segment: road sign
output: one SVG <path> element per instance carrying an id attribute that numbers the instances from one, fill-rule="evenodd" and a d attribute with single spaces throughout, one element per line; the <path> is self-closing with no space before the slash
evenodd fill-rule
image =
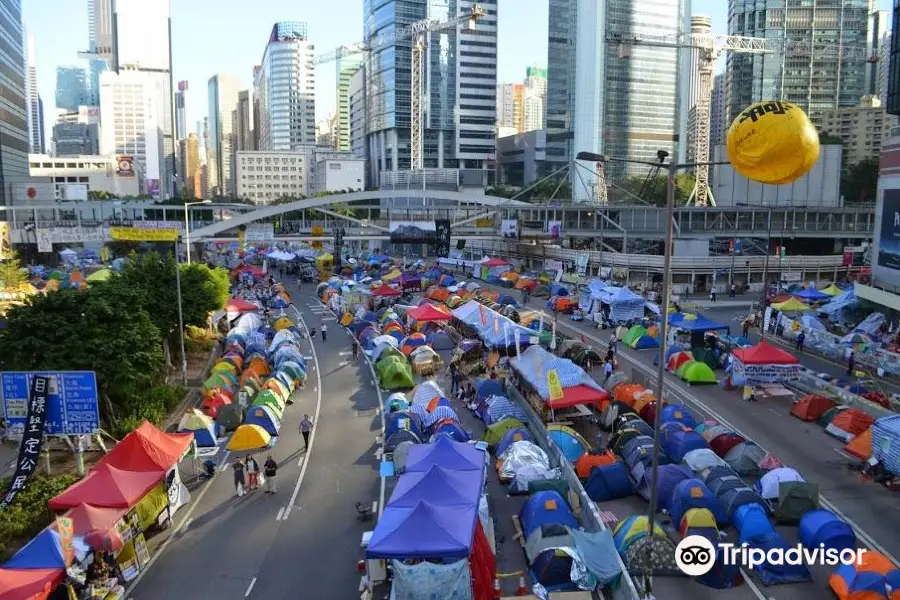
<path id="1" fill-rule="evenodd" d="M 70 371 L 66 372 L 0 372 L 0 394 L 9 431 L 14 436 L 20 435 L 24 430 L 31 383 L 35 375 L 43 375 L 51 377 L 51 387 L 47 402 L 47 412 L 45 424 L 45 433 L 52 435 L 75 435 L 96 433 L 99 429 L 98 391 L 95 373 L 91 371 Z"/>

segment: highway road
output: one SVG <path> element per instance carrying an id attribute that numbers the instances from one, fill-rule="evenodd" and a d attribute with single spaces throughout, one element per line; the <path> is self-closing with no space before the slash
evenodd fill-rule
<path id="1" fill-rule="evenodd" d="M 327 342 L 318 337 L 312 349 L 306 341 L 301 349 L 309 356 L 307 384 L 293 395 L 294 404 L 287 409 L 279 440 L 272 453 L 279 464 L 277 494 L 269 495 L 260 490 L 236 498 L 229 461 L 223 461 L 218 476 L 198 490 L 190 505 L 176 519 L 174 534 L 161 546 L 150 568 L 129 588 L 126 598 L 133 600 L 160 600 L 174 598 L 225 600 L 244 598 L 349 598 L 358 596 L 359 575 L 356 571 L 362 533 L 372 526 L 358 522 L 355 501 L 371 503 L 378 499 L 379 482 L 375 440 L 380 433 L 379 396 L 366 363 L 352 364 L 348 337 L 314 296 L 310 285 L 302 293 L 290 285 L 296 309 L 310 328 L 320 329 L 324 321 L 330 326 Z M 304 452 L 298 424 L 305 412 L 315 419 L 309 451 Z M 260 465 L 266 456 L 258 455 Z"/>
<path id="2" fill-rule="evenodd" d="M 896 511 L 896 497 L 881 485 L 863 479 L 849 465 L 857 461 L 842 451 L 843 444 L 828 435 L 816 423 L 804 423 L 789 415 L 790 403 L 786 401 L 766 400 L 750 403 L 742 401 L 739 393 L 712 386 L 689 386 L 673 375 L 666 374 L 666 397 L 685 404 L 698 418 L 715 420 L 752 439 L 787 465 L 799 470 L 808 481 L 819 485 L 822 507 L 835 512 L 855 528 L 860 542 L 889 556 L 898 565 L 900 554 L 900 511 Z M 620 346 L 620 367 L 648 382 L 655 382 L 656 367 L 652 364 L 657 351 L 639 352 Z M 592 346 L 605 350 L 609 335 L 609 330 L 599 330 L 584 323 L 574 322 L 567 316 L 559 316 L 557 332 L 574 337 L 584 335 Z M 804 355 L 801 359 L 805 365 L 818 371 L 838 368 L 822 360 Z M 527 308 L 543 309 L 546 300 L 532 299 Z M 486 286 L 497 291 L 509 291 L 495 286 Z"/>

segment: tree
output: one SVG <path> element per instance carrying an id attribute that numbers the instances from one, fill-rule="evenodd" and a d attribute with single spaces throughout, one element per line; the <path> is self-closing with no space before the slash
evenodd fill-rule
<path id="1" fill-rule="evenodd" d="M 142 294 L 121 285 L 101 284 L 84 291 L 68 289 L 30 298 L 25 305 L 13 307 L 7 314 L 7 330 L 0 332 L 0 370 L 82 370 L 95 371 L 103 400 L 101 406 L 108 423 L 113 421 L 124 397 L 151 387 L 159 381 L 164 363 L 161 335 L 145 310 L 141 310 Z"/>
<path id="2" fill-rule="evenodd" d="M 527 196 L 529 201 L 559 201 L 571 199 L 571 187 L 570 182 L 566 179 L 558 179 L 550 178 L 539 181 L 529 190 L 521 196 Z"/>
<path id="3" fill-rule="evenodd" d="M 828 132 L 823 131 L 819 133 L 819 141 L 820 145 L 844 145 L 843 139 L 832 134 Z"/>
<path id="4" fill-rule="evenodd" d="M 870 203 L 875 202 L 879 175 L 879 160 L 875 158 L 867 158 L 855 164 L 846 166 L 842 171 L 841 191 L 846 203 Z"/>
<path id="5" fill-rule="evenodd" d="M 646 176 L 634 176 L 626 178 L 620 183 L 614 186 L 617 201 L 627 204 L 640 204 L 644 203 L 661 207 L 666 205 L 667 183 L 667 175 L 658 175 L 645 186 Z M 693 190 L 695 182 L 694 174 L 690 172 L 681 172 L 676 175 L 675 182 L 675 206 L 686 204 Z"/>
<path id="6" fill-rule="evenodd" d="M 22 270 L 22 266 L 17 253 L 9 248 L 0 262 L 0 289 L 12 290 L 17 289 L 27 281 L 27 274 Z"/>
<path id="7" fill-rule="evenodd" d="M 489 187 L 485 190 L 486 195 L 507 198 L 511 198 L 520 191 L 518 188 L 503 184 L 499 184 L 494 186 Z"/>
<path id="8" fill-rule="evenodd" d="M 221 268 L 211 268 L 205 264 L 193 263 L 189 265 L 181 265 L 181 282 L 183 303 L 183 316 L 185 325 L 203 325 L 206 321 L 208 314 L 223 307 L 229 296 L 230 286 L 229 275 L 227 271 Z"/>

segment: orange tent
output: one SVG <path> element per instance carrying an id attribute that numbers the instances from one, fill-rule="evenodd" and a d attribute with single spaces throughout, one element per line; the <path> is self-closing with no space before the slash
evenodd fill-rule
<path id="1" fill-rule="evenodd" d="M 612 391 L 613 396 L 615 400 L 626 403 L 630 406 L 634 406 L 636 393 L 646 390 L 643 385 L 632 383 L 622 383 L 615 386 Z"/>
<path id="2" fill-rule="evenodd" d="M 856 436 L 844 447 L 844 451 L 862 460 L 868 460 L 872 453 L 872 428 L 870 427 L 864 432 Z"/>
<path id="3" fill-rule="evenodd" d="M 450 295 L 449 291 L 445 288 L 436 288 L 426 294 L 427 298 L 441 302 L 446 302 Z"/>
<path id="4" fill-rule="evenodd" d="M 874 417 L 859 409 L 853 408 L 847 408 L 839 412 L 831 421 L 831 425 L 849 434 L 857 436 L 866 431 L 875 421 Z"/>
<path id="5" fill-rule="evenodd" d="M 824 415 L 829 410 L 836 406 L 836 402 L 826 397 L 815 395 L 806 395 L 796 402 L 791 409 L 790 414 L 803 421 L 809 422 L 816 421 Z"/>
<path id="6" fill-rule="evenodd" d="M 251 380 L 255 380 L 261 388 L 262 383 L 261 378 L 262 376 L 254 370 L 248 367 L 240 376 L 239 383 L 242 387 Z"/>
<path id="7" fill-rule="evenodd" d="M 648 405 L 655 402 L 656 398 L 653 392 L 649 390 L 644 390 L 636 394 L 632 406 L 639 414 Z"/>
<path id="8" fill-rule="evenodd" d="M 605 466 L 613 463 L 617 460 L 616 455 L 609 450 L 601 454 L 584 453 L 575 463 L 575 467 L 577 475 L 580 479 L 587 479 L 590 475 L 591 470 L 595 467 Z"/>
<path id="9" fill-rule="evenodd" d="M 209 416 L 214 419 L 215 419 L 221 406 L 231 404 L 231 399 L 223 394 L 220 393 L 207 398 L 203 401 L 202 410 Z"/>

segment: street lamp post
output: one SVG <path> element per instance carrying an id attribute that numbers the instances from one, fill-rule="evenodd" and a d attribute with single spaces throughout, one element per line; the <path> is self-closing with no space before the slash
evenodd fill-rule
<path id="1" fill-rule="evenodd" d="M 672 161 L 667 166 L 666 211 L 666 229 L 661 304 L 663 317 L 660 322 L 660 355 L 657 368 L 655 392 L 656 396 L 650 493 L 648 513 L 648 535 L 653 536 L 655 525 L 655 515 L 658 505 L 658 494 L 661 430 L 661 416 L 663 404 L 663 394 L 665 387 L 665 360 L 668 329 L 668 308 L 671 298 L 671 280 L 674 231 L 673 227 L 676 189 L 675 178 L 678 170 L 696 167 L 729 164 L 724 162 L 690 163 L 679 164 Z M 596 162 L 614 162 L 645 165 L 657 169 L 661 163 L 655 162 L 616 158 L 588 152 L 579 152 L 575 159 Z M 647 566 L 644 571 L 644 584 L 645 592 L 652 595 L 652 583 L 649 566 L 649 554 L 652 546 L 648 544 Z"/>
<path id="2" fill-rule="evenodd" d="M 212 200 L 203 200 L 201 201 L 184 203 L 185 242 L 186 248 L 186 264 L 190 264 L 191 262 L 190 237 L 189 224 L 189 218 L 188 207 L 196 205 L 206 204 L 210 204 Z"/>

